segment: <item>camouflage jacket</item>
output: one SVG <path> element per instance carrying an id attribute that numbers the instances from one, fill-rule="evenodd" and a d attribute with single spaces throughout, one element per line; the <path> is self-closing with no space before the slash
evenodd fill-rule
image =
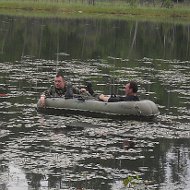
<path id="1" fill-rule="evenodd" d="M 44 92 L 44 93 L 46 97 L 60 97 L 64 96 L 67 90 L 67 86 L 63 87 L 65 88 L 59 89 L 56 88 L 52 85 L 49 89 Z M 73 93 L 75 94 L 79 94 L 80 92 L 80 90 L 78 88 L 74 87 L 72 87 Z"/>

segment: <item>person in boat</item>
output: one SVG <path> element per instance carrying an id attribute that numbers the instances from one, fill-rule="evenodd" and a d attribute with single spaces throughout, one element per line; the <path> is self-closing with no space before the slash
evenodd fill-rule
<path id="1" fill-rule="evenodd" d="M 103 94 L 102 93 L 99 97 L 99 100 L 107 102 L 111 102 L 126 101 L 139 101 L 139 97 L 137 95 L 138 87 L 136 82 L 135 81 L 131 81 L 125 85 L 125 95 L 127 96 L 107 96 Z"/>
<path id="2" fill-rule="evenodd" d="M 58 72 L 55 77 L 54 80 L 54 85 L 53 85 L 40 96 L 40 102 L 42 107 L 46 106 L 45 105 L 45 98 L 50 97 L 63 97 L 63 95 L 66 99 L 73 98 L 74 94 L 79 94 L 85 96 L 91 96 L 91 93 L 94 93 L 90 84 L 89 85 L 88 83 L 86 88 L 82 88 L 80 89 L 76 87 L 72 86 L 72 84 L 65 81 L 63 74 L 60 72 Z"/>

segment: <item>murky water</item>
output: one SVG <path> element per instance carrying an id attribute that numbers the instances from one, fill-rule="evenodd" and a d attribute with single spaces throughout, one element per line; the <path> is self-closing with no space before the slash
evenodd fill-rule
<path id="1" fill-rule="evenodd" d="M 129 189 L 127 179 L 133 183 L 134 189 L 190 189 L 190 130 L 189 126 L 190 118 L 190 73 L 189 26 L 181 25 L 154 23 L 142 23 L 126 21 L 92 20 L 45 20 L 1 17 L 0 43 L 1 47 L 0 64 L 0 84 L 8 84 L 10 91 L 7 97 L 0 97 L 0 189 L 7 190 L 77 189 L 114 190 Z M 139 95 L 141 99 L 150 99 L 157 103 L 161 113 L 155 121 L 147 121 L 123 120 L 80 115 L 44 115 L 36 112 L 36 105 L 39 95 L 52 83 L 56 69 L 62 69 L 65 73 L 66 78 L 81 88 L 87 80 L 91 80 L 96 91 L 103 92 L 108 94 L 112 92 L 122 94 L 122 87 L 127 80 L 134 79 L 139 83 Z"/>

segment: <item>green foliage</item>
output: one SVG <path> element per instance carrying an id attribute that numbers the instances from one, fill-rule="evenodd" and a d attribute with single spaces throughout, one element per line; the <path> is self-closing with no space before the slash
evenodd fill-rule
<path id="1" fill-rule="evenodd" d="M 137 0 L 128 0 L 129 5 L 133 7 L 138 6 L 136 5 L 140 2 Z"/>
<path id="2" fill-rule="evenodd" d="M 134 187 L 137 183 L 138 185 L 138 182 L 142 179 L 137 175 L 135 176 L 128 176 L 125 180 L 124 178 L 123 183 L 125 187 Z"/>
<path id="3" fill-rule="evenodd" d="M 173 3 L 172 0 L 162 0 L 162 5 L 160 6 L 167 8 L 172 8 L 173 7 Z"/>
<path id="4" fill-rule="evenodd" d="M 13 15 L 39 17 L 75 17 L 79 18 L 84 17 L 91 17 L 114 18 L 118 17 L 120 19 L 126 18 L 152 20 L 160 20 L 165 21 L 169 18 L 178 18 L 189 21 L 190 15 L 190 10 L 188 5 L 184 5 L 176 6 L 172 9 L 164 9 L 160 7 L 160 6 L 169 8 L 174 5 L 172 0 L 154 0 L 148 1 L 148 4 L 142 3 L 142 0 L 110 1 L 96 1 L 94 6 L 90 5 L 85 1 L 75 0 L 77 1 L 71 0 L 40 0 L 36 1 L 32 0 L 0 0 L 0 15 Z M 155 2 L 153 7 L 150 2 Z"/>

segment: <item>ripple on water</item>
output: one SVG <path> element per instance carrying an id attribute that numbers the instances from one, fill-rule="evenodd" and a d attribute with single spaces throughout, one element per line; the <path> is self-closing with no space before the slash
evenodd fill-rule
<path id="1" fill-rule="evenodd" d="M 157 154 L 154 152 L 156 147 L 160 146 L 160 139 L 189 138 L 190 133 L 189 124 L 190 119 L 189 108 L 189 71 L 190 69 L 189 62 L 185 62 L 145 58 L 141 60 L 134 60 L 134 67 L 130 66 L 132 60 L 124 60 L 110 56 L 108 60 L 65 60 L 58 63 L 53 60 L 45 60 L 37 59 L 26 56 L 22 60 L 12 64 L 0 63 L 0 73 L 9 74 L 8 80 L 13 93 L 9 98 L 1 99 L 0 106 L 2 133 L 2 139 L 7 139 L 1 142 L 1 155 L 0 159 L 2 172 L 0 178 L 5 181 L 9 181 L 7 174 L 10 167 L 21 168 L 22 172 L 28 175 L 28 179 L 31 183 L 32 177 L 43 175 L 41 180 L 47 188 L 48 177 L 62 184 L 67 189 L 72 186 L 74 187 L 73 183 L 79 183 L 97 181 L 97 185 L 109 183 L 115 189 L 123 188 L 123 180 L 129 176 L 144 175 L 152 170 L 149 164 L 156 161 Z M 88 79 L 92 80 L 94 84 L 102 84 L 96 88 L 108 89 L 107 83 L 112 76 L 119 78 L 119 82 L 123 84 L 129 79 L 136 79 L 139 83 L 139 92 L 143 95 L 148 98 L 156 97 L 161 113 L 155 121 L 147 122 L 128 120 L 117 120 L 105 118 L 96 118 L 83 116 L 67 115 L 58 116 L 54 115 L 44 115 L 36 112 L 35 107 L 39 94 L 49 86 L 53 79 L 57 68 L 63 69 L 63 65 L 66 78 L 70 78 L 73 83 L 82 86 L 84 81 Z M 144 187 L 144 181 L 140 180 L 141 187 Z M 149 187 L 156 187 L 156 185 L 149 184 Z M 151 174 L 159 172 L 154 168 L 155 171 Z M 105 70 L 110 70 L 106 74 Z M 110 62 L 114 59 L 114 63 Z M 18 175 L 22 176 L 18 171 Z"/>

